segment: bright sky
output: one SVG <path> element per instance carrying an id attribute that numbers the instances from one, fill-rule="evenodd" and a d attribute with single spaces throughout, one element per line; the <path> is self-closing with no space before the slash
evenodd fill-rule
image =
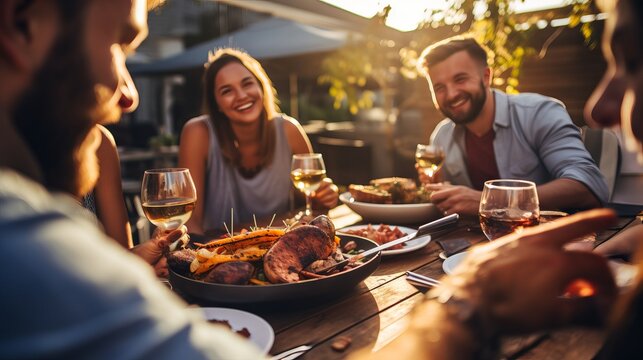
<path id="1" fill-rule="evenodd" d="M 418 23 L 424 19 L 426 9 L 438 9 L 447 7 L 455 0 L 319 0 L 367 18 L 371 18 L 381 9 L 390 4 L 392 8 L 387 21 L 387 25 L 402 31 L 408 31 L 415 30 Z M 563 5 L 566 0 L 525 0 L 524 3 L 520 1 L 516 1 L 514 5 L 517 12 L 524 12 L 559 7 Z"/>

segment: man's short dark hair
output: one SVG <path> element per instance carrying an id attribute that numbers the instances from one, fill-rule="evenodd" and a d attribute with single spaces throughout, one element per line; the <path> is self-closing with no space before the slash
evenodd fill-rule
<path id="1" fill-rule="evenodd" d="M 487 59 L 487 49 L 471 37 L 455 36 L 438 42 L 425 48 L 418 59 L 418 71 L 426 76 L 431 67 L 445 60 L 454 54 L 461 51 L 465 51 L 475 60 L 485 67 L 488 66 Z"/>

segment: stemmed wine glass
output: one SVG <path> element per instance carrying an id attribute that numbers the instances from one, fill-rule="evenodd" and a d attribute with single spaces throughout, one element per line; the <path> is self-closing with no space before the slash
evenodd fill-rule
<path id="1" fill-rule="evenodd" d="M 417 165 L 430 180 L 430 182 L 433 182 L 433 178 L 435 174 L 441 167 L 443 163 L 445 155 L 444 150 L 441 146 L 437 145 L 432 145 L 418 144 L 416 149 L 415 156 Z"/>
<path id="2" fill-rule="evenodd" d="M 305 215 L 306 217 L 312 216 L 312 201 L 311 197 L 312 193 L 318 189 L 322 181 L 326 175 L 326 171 L 322 155 L 318 153 L 311 153 L 309 154 L 297 154 L 293 155 L 291 167 L 291 178 L 294 184 L 294 186 L 305 194 L 306 202 L 306 207 L 304 213 L 297 216 Z"/>
<path id="3" fill-rule="evenodd" d="M 197 198 L 194 184 L 188 169 L 184 168 L 168 168 L 164 169 L 154 169 L 145 171 L 142 184 L 141 195 L 142 207 L 147 218 L 155 225 L 164 231 L 175 230 L 188 221 L 191 216 Z"/>
<path id="4" fill-rule="evenodd" d="M 499 179 L 501 180 L 490 180 L 485 182 L 481 198 L 479 210 L 479 215 L 481 227 L 484 233 L 489 240 L 493 240 L 526 227 L 538 225 L 539 221 L 539 201 L 535 183 L 528 181 Z"/>

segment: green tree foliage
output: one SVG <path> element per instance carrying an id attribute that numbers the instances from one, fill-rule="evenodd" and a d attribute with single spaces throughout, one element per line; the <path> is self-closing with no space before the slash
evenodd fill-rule
<path id="1" fill-rule="evenodd" d="M 521 2 L 525 0 L 453 0 L 450 7 L 443 10 L 435 10 L 427 13 L 426 18 L 418 27 L 417 31 L 410 33 L 411 39 L 402 46 L 374 35 L 377 28 L 383 26 L 390 10 L 390 6 L 384 9 L 373 18 L 371 28 L 362 36 L 352 38 L 347 46 L 325 59 L 322 69 L 324 73 L 319 79 L 320 83 L 329 85 L 329 93 L 335 99 L 334 106 L 339 109 L 345 103 L 353 114 L 360 108 L 372 107 L 373 91 L 365 88 L 370 79 L 375 82 L 384 93 L 386 107 L 391 108 L 391 95 L 399 75 L 409 79 L 418 78 L 416 67 L 418 56 L 425 47 L 444 38 L 457 34 L 465 34 L 473 37 L 490 50 L 489 64 L 494 71 L 494 85 L 510 93 L 516 93 L 523 61 L 530 56 L 544 56 L 548 47 L 563 28 L 559 28 L 538 50 L 527 44 L 529 38 L 545 20 L 545 25 L 556 16 L 554 12 L 541 13 L 540 16 L 515 13 L 510 5 L 515 1 Z M 581 22 L 582 16 L 597 13 L 593 0 L 567 0 L 568 27 L 579 28 L 585 39 L 588 46 L 593 47 L 597 44 L 590 22 Z"/>

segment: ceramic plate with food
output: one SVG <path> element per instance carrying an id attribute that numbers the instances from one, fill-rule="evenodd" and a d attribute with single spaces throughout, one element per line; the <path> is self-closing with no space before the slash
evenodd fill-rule
<path id="1" fill-rule="evenodd" d="M 416 230 L 406 227 L 393 225 L 381 225 L 358 225 L 346 227 L 336 231 L 341 233 L 364 237 L 374 241 L 380 244 L 391 241 L 412 233 L 416 231 Z M 411 252 L 422 248 L 428 245 L 431 240 L 431 235 L 426 235 L 421 237 L 415 238 L 408 241 L 403 244 L 398 248 L 383 250 L 381 255 L 385 256 L 396 255 Z"/>
<path id="2" fill-rule="evenodd" d="M 190 309 L 191 311 L 202 312 L 204 317 L 210 322 L 219 324 L 227 327 L 242 336 L 247 338 L 261 349 L 266 355 L 272 347 L 274 341 L 275 335 L 273 330 L 269 323 L 262 318 L 249 312 L 229 308 L 211 307 L 205 308 L 198 308 Z"/>
<path id="3" fill-rule="evenodd" d="M 415 224 L 426 223 L 441 216 L 437 208 L 431 203 L 399 204 L 385 204 L 371 203 L 356 201 L 348 191 L 340 195 L 339 199 L 351 209 L 362 217 L 366 221 L 378 223 L 378 222 L 396 224 Z"/>

